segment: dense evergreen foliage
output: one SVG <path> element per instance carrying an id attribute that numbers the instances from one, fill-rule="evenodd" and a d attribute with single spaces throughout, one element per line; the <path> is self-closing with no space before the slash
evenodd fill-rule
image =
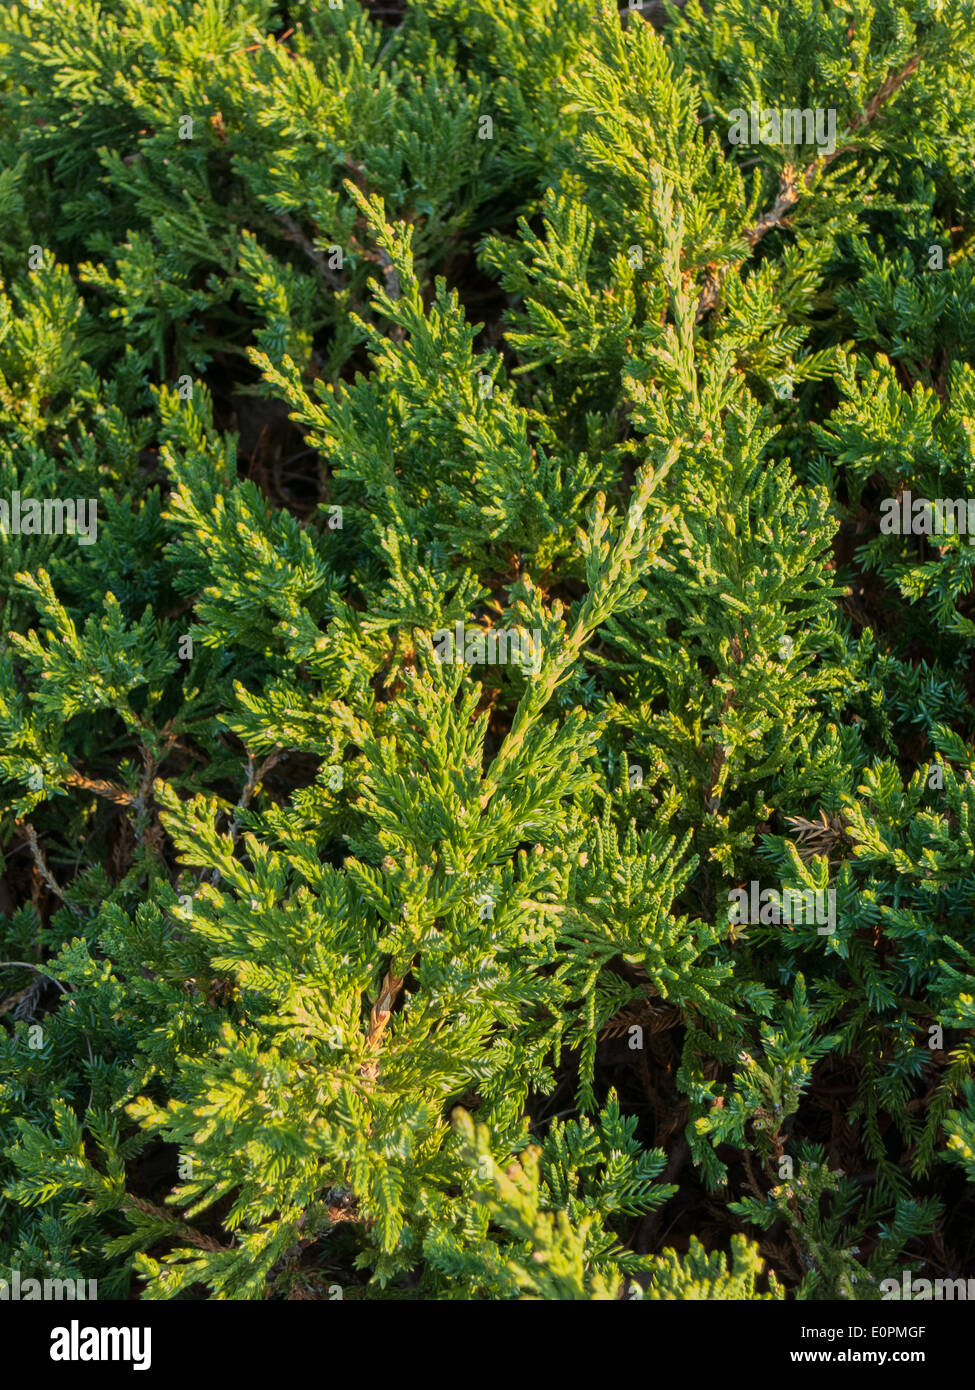
<path id="1" fill-rule="evenodd" d="M 970 1274 L 975 1171 L 975 555 L 963 505 L 975 489 L 975 9 L 970 0 L 721 0 L 648 14 L 587 0 L 424 0 L 372 12 L 352 0 L 28 0 L 0 19 L 0 687 L 0 1267 L 98 1280 L 99 1297 L 430 1299 L 877 1299 L 885 1277 Z M 833 114 L 834 139 L 729 138 L 793 108 Z M 76 503 L 75 531 L 46 524 L 50 498 Z M 952 525 L 936 526 L 938 499 L 960 499 Z"/>

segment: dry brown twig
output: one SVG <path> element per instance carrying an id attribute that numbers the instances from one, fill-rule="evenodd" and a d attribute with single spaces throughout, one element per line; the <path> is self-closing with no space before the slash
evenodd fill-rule
<path id="1" fill-rule="evenodd" d="M 648 1033 L 653 1034 L 673 1028 L 680 1022 L 680 1016 L 678 1011 L 668 1006 L 655 1009 L 646 1004 L 637 1003 L 625 1007 L 604 1024 L 598 1035 L 599 1041 L 619 1037 L 631 1027 L 640 1026 Z"/>
<path id="2" fill-rule="evenodd" d="M 390 970 L 385 975 L 379 996 L 372 1008 L 370 1016 L 370 1030 L 366 1042 L 367 1050 L 371 1053 L 378 1052 L 394 1005 L 404 982 L 406 976 L 394 976 Z M 377 1079 L 379 1067 L 378 1060 L 372 1060 L 363 1065 L 360 1071 L 360 1077 L 371 1083 Z"/>
<path id="3" fill-rule="evenodd" d="M 33 1007 L 36 1002 L 37 996 L 43 987 L 36 978 L 32 984 L 16 992 L 0 1003 L 0 1017 L 14 1009 L 14 1021 L 21 1021 L 33 1022 L 35 1016 Z M 17 962 L 10 962 L 7 964 L 17 964 Z"/>
<path id="4" fill-rule="evenodd" d="M 214 1239 L 203 1235 L 182 1221 L 172 1212 L 127 1193 L 123 1201 L 123 1208 L 130 1207 L 155 1218 L 179 1226 L 178 1237 L 196 1248 L 207 1251 L 221 1253 L 230 1253 L 230 1247 L 222 1245 Z"/>
<path id="5" fill-rule="evenodd" d="M 28 822 L 18 819 L 15 823 L 24 835 L 31 852 L 36 871 L 49 890 L 79 917 L 83 915 L 82 910 L 70 900 L 55 878 L 47 864 L 40 846 L 35 828 Z"/>
<path id="6" fill-rule="evenodd" d="M 799 851 L 801 858 L 805 860 L 824 854 L 828 855 L 842 843 L 850 843 L 846 824 L 841 815 L 834 815 L 828 818 L 821 809 L 819 821 L 812 821 L 800 816 L 787 817 L 786 822 L 791 826 L 800 842 Z"/>
<path id="7" fill-rule="evenodd" d="M 102 779 L 88 778 L 76 770 L 72 770 L 65 778 L 66 785 L 89 791 L 120 805 L 132 805 L 135 799 L 133 795 L 117 784 Z"/>

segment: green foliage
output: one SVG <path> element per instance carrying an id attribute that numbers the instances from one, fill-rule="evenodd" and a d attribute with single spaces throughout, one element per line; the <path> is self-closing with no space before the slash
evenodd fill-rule
<path id="1" fill-rule="evenodd" d="M 769 1292 L 763 1292 L 757 1287 L 764 1272 L 762 1260 L 756 1245 L 740 1235 L 731 1237 L 731 1260 L 719 1252 L 708 1255 L 696 1237 L 691 1237 L 688 1253 L 683 1260 L 672 1250 L 668 1250 L 651 1262 L 651 1275 L 643 1297 L 653 1301 L 755 1301 L 773 1301 L 784 1297 L 784 1291 L 770 1271 L 768 1276 Z"/>
<path id="2" fill-rule="evenodd" d="M 423 0 L 387 29 L 356 2 L 38 1 L 8 6 L 0 26 L 0 839 L 0 1266 L 98 1279 L 102 1297 L 498 1300 L 876 1298 L 881 1278 L 964 1256 L 975 1164 L 975 766 L 970 669 L 975 623 L 971 534 L 881 525 L 900 498 L 966 499 L 974 480 L 975 17 L 965 0 L 688 4 L 660 29 L 605 3 L 528 0 Z M 836 148 L 733 143 L 730 125 L 750 106 L 833 110 Z M 98 533 L 12 525 L 14 495 L 94 506 Z M 753 889 L 831 902 L 829 921 L 734 914 Z"/>

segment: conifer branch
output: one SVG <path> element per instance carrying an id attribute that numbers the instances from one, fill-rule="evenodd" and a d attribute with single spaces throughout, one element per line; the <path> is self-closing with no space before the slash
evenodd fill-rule
<path id="1" fill-rule="evenodd" d="M 788 226 L 786 219 L 798 204 L 803 190 L 811 188 L 819 172 L 853 147 L 847 143 L 837 146 L 831 153 L 817 156 L 801 173 L 792 165 L 786 165 L 781 174 L 778 194 L 773 204 L 754 225 L 743 232 L 743 237 L 752 251 L 771 229 Z M 854 117 L 850 126 L 851 131 L 859 130 L 871 122 L 890 98 L 918 69 L 923 56 L 918 52 L 896 73 L 892 74 L 880 85 L 863 110 Z M 722 283 L 728 274 L 741 268 L 743 260 L 732 266 L 710 271 L 697 304 L 695 321 L 699 322 L 719 302 Z"/>

